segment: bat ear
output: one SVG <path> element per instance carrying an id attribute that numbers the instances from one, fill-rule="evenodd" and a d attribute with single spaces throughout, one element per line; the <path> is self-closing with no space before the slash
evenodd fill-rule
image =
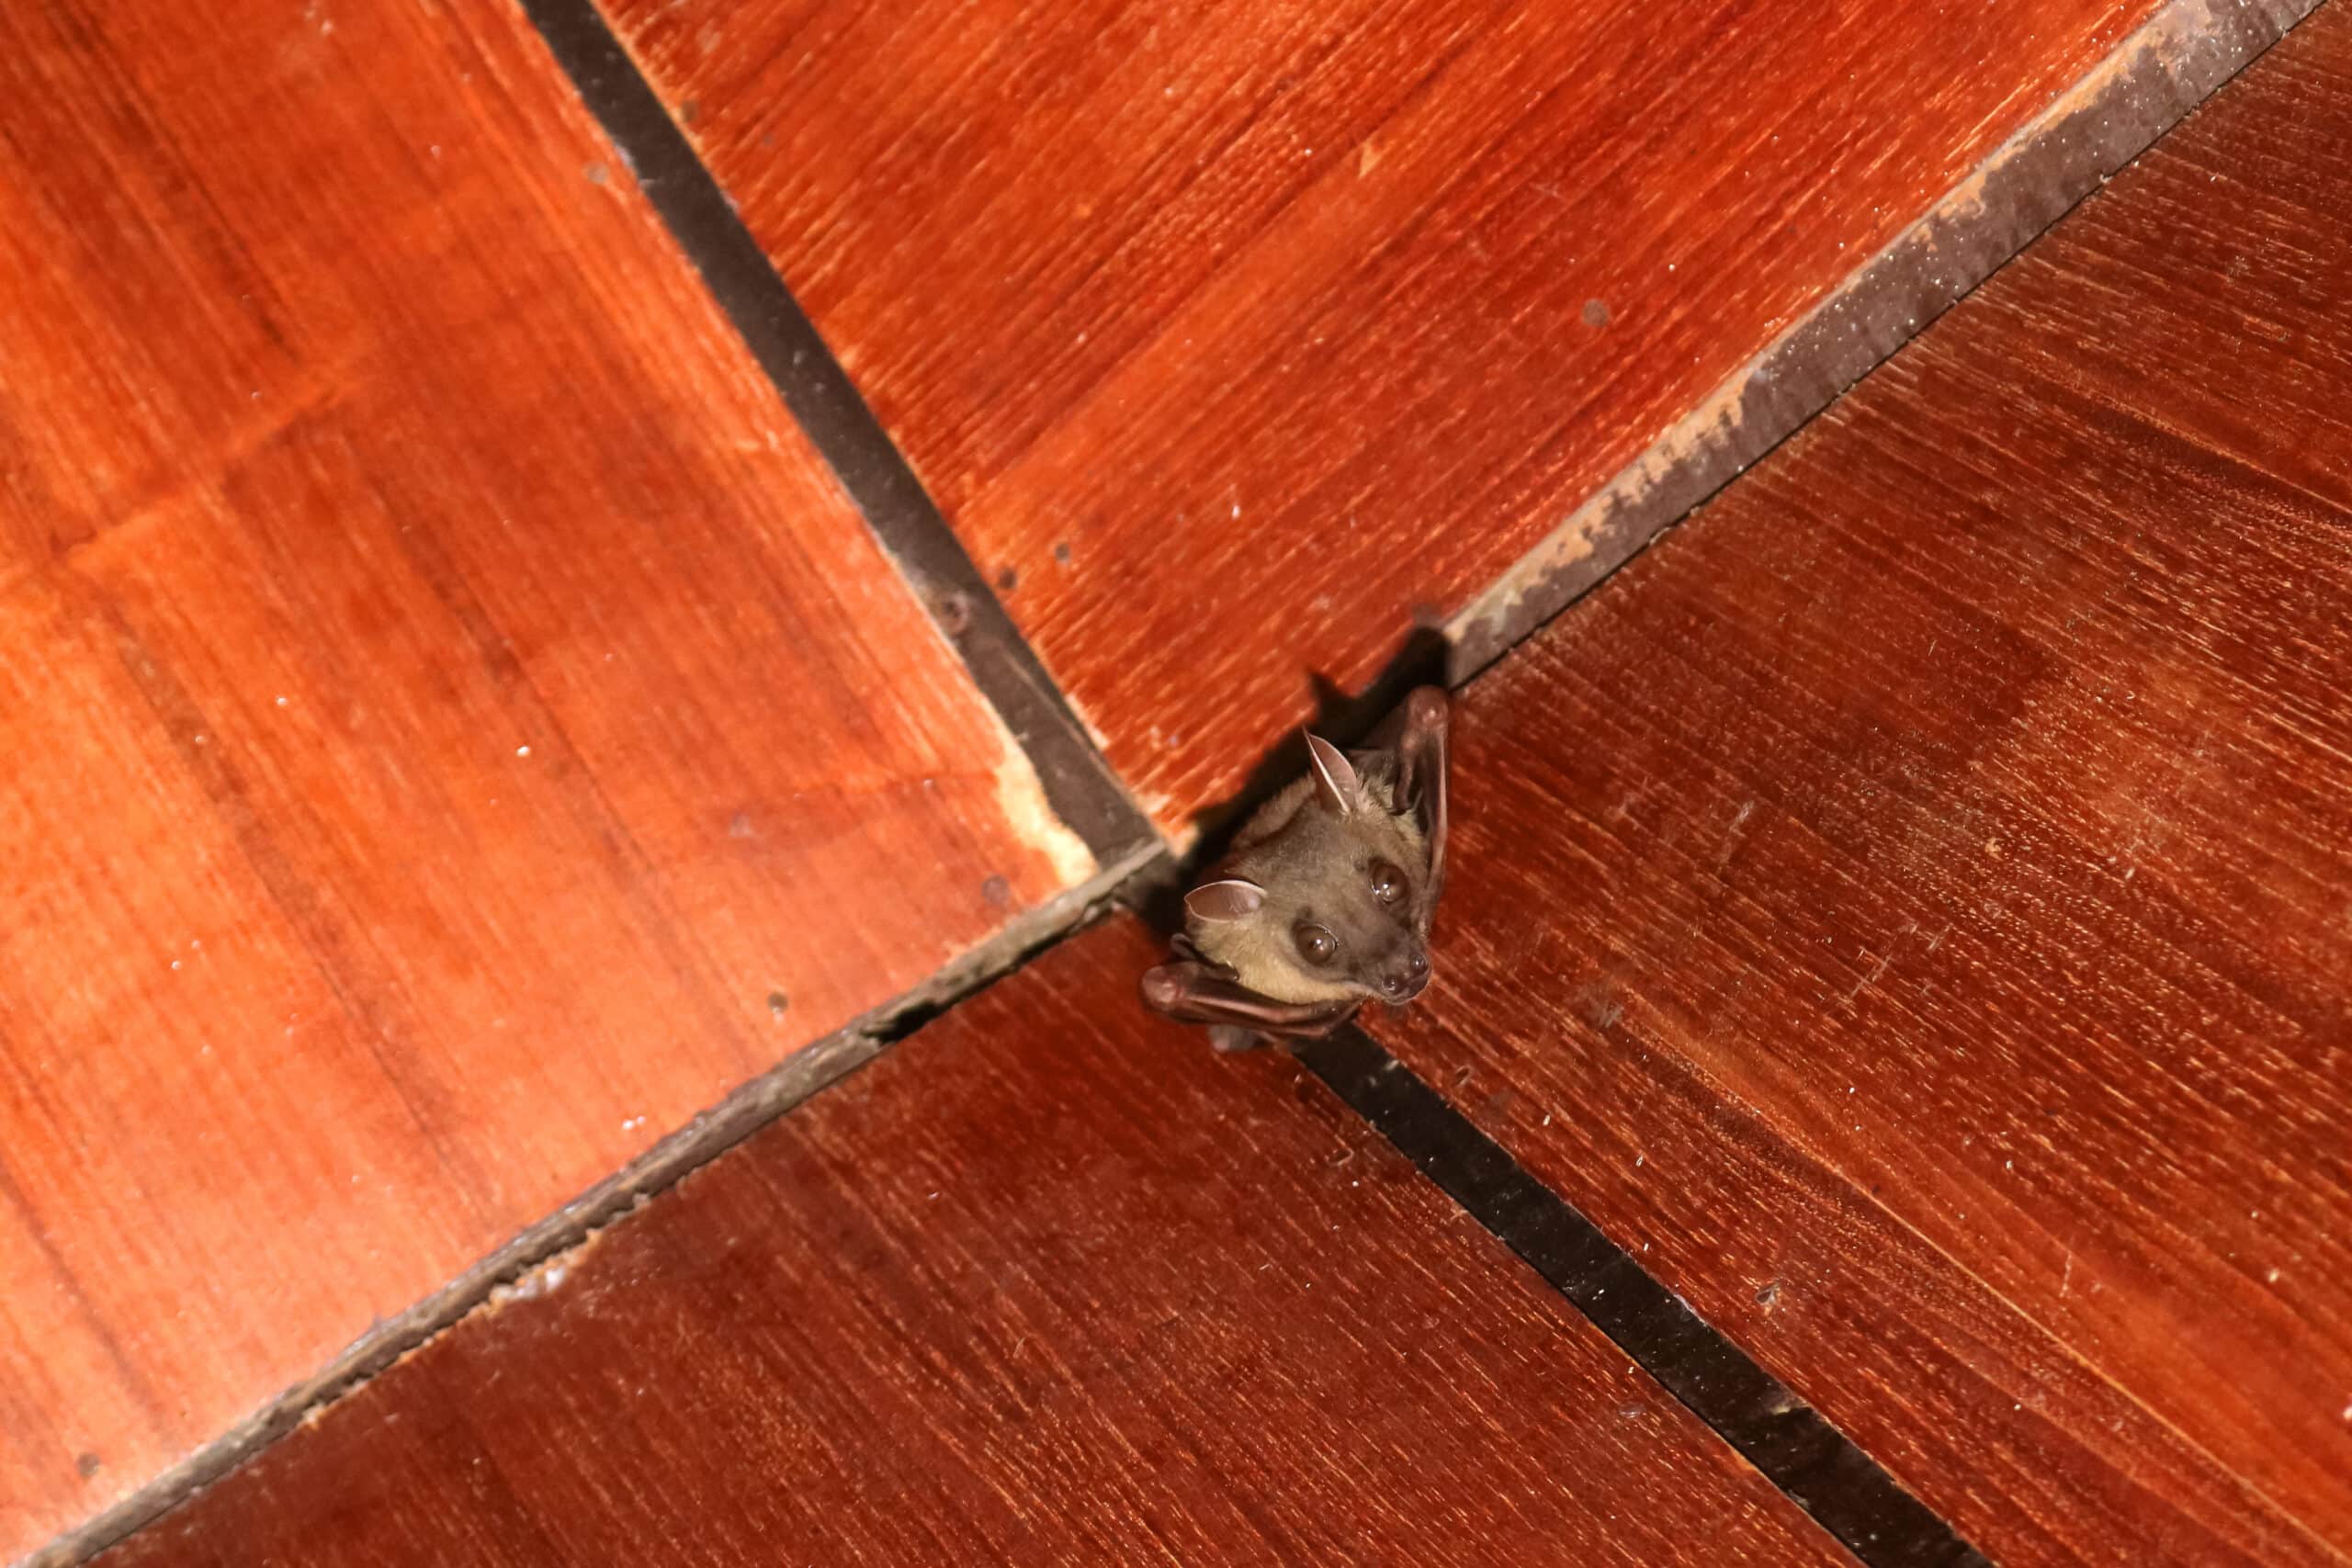
<path id="1" fill-rule="evenodd" d="M 1329 742 L 1308 732 L 1303 731 L 1310 753 L 1318 793 L 1327 807 L 1341 817 L 1351 815 L 1356 808 L 1361 784 L 1354 769 L 1341 751 Z"/>
<path id="2" fill-rule="evenodd" d="M 1263 904 L 1266 895 L 1261 886 L 1243 878 L 1227 878 L 1203 885 L 1186 895 L 1185 905 L 1189 914 L 1206 921 L 1227 921 L 1242 919 L 1256 912 Z"/>

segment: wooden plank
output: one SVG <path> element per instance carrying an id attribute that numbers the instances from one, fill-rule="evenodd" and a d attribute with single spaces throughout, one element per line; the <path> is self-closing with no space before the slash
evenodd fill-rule
<path id="1" fill-rule="evenodd" d="M 1455 844 L 1434 988 L 1382 1037 L 1536 1172 L 1999 1562 L 2335 1562 L 2352 1547 L 2352 496 L 2342 410 L 2352 406 L 2352 10 L 2329 6 L 2147 158 L 1686 528 L 1478 684 L 1462 712 Z"/>
<path id="2" fill-rule="evenodd" d="M 2198 74 L 2217 32 L 2252 49 L 2245 6 L 2172 5 L 2146 36 L 2154 0 L 1942 0 L 1928 6 L 1419 0 L 1136 6 L 612 0 L 605 8 L 1117 766 L 1169 830 L 1226 795 L 1310 704 L 1309 674 L 1358 683 L 1396 653 L 1413 628 L 1453 615 L 1647 451 L 1627 508 L 1695 452 L 1652 446 L 1696 410 L 1687 449 L 1770 409 L 1782 432 L 1831 393 L 1850 337 L 1885 347 L 2007 253 L 1982 242 L 2021 208 L 2051 213 L 2048 170 L 1971 186 L 2004 141 L 2048 110 L 2053 141 L 2100 142 L 2122 99 Z M 1809 365 L 1773 371 L 1809 389 L 1798 409 L 1741 368 L 1933 208 L 1934 231 Z"/>
<path id="3" fill-rule="evenodd" d="M 1088 850 L 1051 816 L 1025 760 L 702 291 L 519 15 L 345 0 L 325 6 L 24 6 L 0 22 L 0 1561 L 122 1499 L 413 1301 L 784 1056 L 896 996 L 1094 870 Z"/>
<path id="4" fill-rule="evenodd" d="M 109 1563 L 776 1562 L 1830 1562 L 1847 1561 L 1819 1530 L 1284 1057 L 1224 1059 L 1132 1004 L 1151 942 L 1125 919 L 1057 949 L 537 1274 L 104 1560 Z"/>

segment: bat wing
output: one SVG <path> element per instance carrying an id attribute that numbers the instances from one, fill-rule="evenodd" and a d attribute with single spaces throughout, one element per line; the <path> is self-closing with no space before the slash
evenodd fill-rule
<path id="1" fill-rule="evenodd" d="M 1239 1028 L 1275 1037 L 1318 1038 L 1329 1034 L 1351 1019 L 1362 1004 L 1357 999 L 1306 1004 L 1280 1002 L 1248 988 L 1207 964 L 1186 959 L 1156 966 L 1141 977 L 1143 1001 L 1154 1010 L 1180 1022 Z"/>

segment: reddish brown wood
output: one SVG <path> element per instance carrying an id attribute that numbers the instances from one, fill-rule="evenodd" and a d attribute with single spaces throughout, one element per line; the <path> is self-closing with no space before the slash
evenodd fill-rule
<path id="1" fill-rule="evenodd" d="M 2352 386 L 2352 10 L 2328 6 L 2211 107 L 1670 541 L 1477 686 L 1460 714 L 1453 867 L 1432 990 L 1386 1036 L 1529 1165 L 2001 1562 L 2324 1562 L 2352 1549 L 2352 499 L 2344 423 Z"/>
<path id="2" fill-rule="evenodd" d="M 618 1562 L 1699 1563 L 1846 1560 L 1807 1520 L 1285 1057 L 1224 1058 L 1132 1005 L 1134 977 L 1154 947 L 1124 919 L 1064 947 L 800 1109 L 436 1340 L 106 1560 L 110 1564 Z"/>
<path id="3" fill-rule="evenodd" d="M 1026 765 L 683 265 L 518 15 L 338 0 L 325 5 L 10 6 L 0 40 L 0 1561 L 111 1503 L 754 1073 L 910 985 L 1090 867 L 1046 811 Z"/>
<path id="4" fill-rule="evenodd" d="M 1308 705 L 1310 671 L 1356 682 L 1395 653 L 1418 616 L 1456 609 L 2103 57 L 2153 9 L 2152 0 L 1939 0 L 1928 6 L 1437 0 L 1235 0 L 1190 6 L 612 0 L 606 7 L 807 307 L 1122 771 L 1168 828 L 1224 795 Z"/>

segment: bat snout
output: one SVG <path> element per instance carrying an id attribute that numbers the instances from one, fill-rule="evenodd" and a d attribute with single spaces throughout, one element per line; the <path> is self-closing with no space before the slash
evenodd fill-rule
<path id="1" fill-rule="evenodd" d="M 1425 953 L 1415 947 L 1399 953 L 1385 966 L 1376 982 L 1382 999 L 1393 1005 L 1400 1005 L 1412 999 L 1425 988 L 1430 975 L 1430 966 Z"/>

